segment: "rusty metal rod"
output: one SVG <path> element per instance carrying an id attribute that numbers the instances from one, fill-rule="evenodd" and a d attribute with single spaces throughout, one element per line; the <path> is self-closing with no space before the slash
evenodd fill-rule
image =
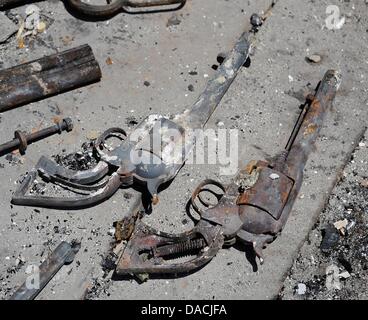
<path id="1" fill-rule="evenodd" d="M 29 280 L 24 282 L 10 298 L 10 300 L 33 300 L 42 290 L 60 269 L 64 265 L 72 262 L 76 254 L 80 248 L 80 243 L 70 243 L 62 241 L 58 246 L 44 262 L 40 265 L 38 269 L 34 270 L 34 273 Z"/>
<path id="2" fill-rule="evenodd" d="M 308 110 L 300 127 L 294 143 L 291 147 L 285 160 L 285 163 L 288 169 L 288 175 L 294 179 L 295 183 L 293 190 L 289 196 L 288 202 L 283 210 L 288 214 L 283 214 L 279 224 L 284 225 L 291 211 L 293 205 L 301 187 L 303 181 L 304 171 L 310 153 L 314 150 L 314 146 L 325 119 L 327 113 L 334 99 L 341 84 L 342 78 L 341 73 L 335 70 L 328 70 L 321 81 L 315 94 L 309 105 Z"/>
<path id="3" fill-rule="evenodd" d="M 58 133 L 60 134 L 63 130 L 64 131 L 70 132 L 73 128 L 72 120 L 69 118 L 65 118 L 53 126 L 48 127 L 33 133 L 28 134 L 19 130 L 15 131 L 15 138 L 7 143 L 0 145 L 0 156 L 7 152 L 17 149 L 19 149 L 20 153 L 24 154 L 27 148 L 28 144 L 32 143 Z"/>
<path id="4" fill-rule="evenodd" d="M 97 61 L 96 61 L 91 48 L 89 45 L 83 45 L 63 52 L 48 56 L 26 63 L 0 71 L 0 112 L 53 95 L 98 81 L 101 79 L 101 71 Z"/>
<path id="5" fill-rule="evenodd" d="M 251 44 L 249 40 L 249 32 L 244 32 L 236 42 L 231 52 L 227 55 L 225 59 L 219 67 L 213 77 L 208 82 L 202 94 L 198 98 L 196 102 L 191 109 L 185 111 L 186 117 L 185 122 L 193 129 L 202 128 L 206 123 L 219 104 L 241 69 L 248 60 L 251 48 Z"/>

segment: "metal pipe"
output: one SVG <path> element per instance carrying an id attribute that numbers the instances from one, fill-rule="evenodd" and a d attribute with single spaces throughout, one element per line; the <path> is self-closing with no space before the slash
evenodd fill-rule
<path id="1" fill-rule="evenodd" d="M 19 130 L 15 131 L 15 138 L 7 143 L 0 145 L 0 156 L 7 152 L 9 152 L 15 149 L 19 149 L 20 153 L 24 154 L 27 147 L 29 143 L 35 142 L 55 134 L 64 131 L 70 132 L 73 128 L 72 120 L 69 118 L 65 118 L 53 126 L 48 127 L 33 133 L 28 134 L 23 132 Z"/>
<path id="2" fill-rule="evenodd" d="M 79 251 L 80 247 L 80 243 L 72 243 L 72 244 L 63 241 L 59 245 L 44 262 L 40 266 L 38 275 L 34 274 L 34 279 L 38 279 L 29 284 L 29 281 L 25 281 L 21 287 L 11 296 L 10 300 L 33 300 L 42 290 L 60 269 L 64 264 L 70 263 L 74 260 L 75 254 Z"/>
<path id="3" fill-rule="evenodd" d="M 16 107 L 50 96 L 86 85 L 100 80 L 101 76 L 101 71 L 99 66 L 89 45 L 84 45 L 32 61 L 6 69 L 0 71 L 0 113 Z"/>

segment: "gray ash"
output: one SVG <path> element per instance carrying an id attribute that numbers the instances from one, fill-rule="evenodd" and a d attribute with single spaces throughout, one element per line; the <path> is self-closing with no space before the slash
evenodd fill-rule
<path id="1" fill-rule="evenodd" d="M 109 296 L 110 294 L 108 291 L 110 284 L 111 286 L 111 282 L 110 280 L 106 280 L 99 278 L 94 278 L 93 281 L 92 286 L 88 289 L 84 298 L 86 300 L 94 300 L 99 298 L 99 296 L 103 294 Z"/>
<path id="2" fill-rule="evenodd" d="M 81 146 L 81 150 L 75 153 L 65 154 L 60 154 L 52 156 L 57 164 L 69 169 L 74 170 L 87 170 L 92 168 L 96 165 L 98 161 L 93 151 L 93 142 L 86 142 Z"/>
<path id="3" fill-rule="evenodd" d="M 115 253 L 111 252 L 109 252 L 106 256 L 102 258 L 101 266 L 103 271 L 104 271 L 104 277 L 106 277 L 108 273 L 116 268 L 118 257 Z"/>
<path id="4" fill-rule="evenodd" d="M 5 158 L 9 163 L 9 164 L 13 166 L 13 165 L 17 165 L 22 163 L 21 159 L 15 155 L 14 155 L 10 153 L 6 155 Z"/>
<path id="5" fill-rule="evenodd" d="M 304 245 L 289 275 L 284 288 L 280 295 L 281 299 L 334 299 L 338 300 L 355 299 L 366 299 L 368 290 L 368 188 L 365 182 L 367 178 L 367 156 L 368 148 L 362 146 L 354 152 L 349 163 L 344 170 L 344 176 L 334 189 L 328 200 L 328 205 L 322 213 L 319 221 L 311 232 L 308 241 Z M 328 288 L 327 283 L 327 268 L 333 266 L 338 267 L 340 288 Z M 348 223 L 343 232 L 336 230 L 333 224 L 346 219 Z M 300 283 L 305 284 L 307 288 L 306 293 L 302 295 L 298 294 L 295 288 Z M 348 276 L 340 276 L 344 272 Z"/>
<path id="6" fill-rule="evenodd" d="M 38 194 L 42 195 L 46 193 L 45 192 L 47 187 L 46 183 L 35 180 L 30 190 L 30 194 Z"/>

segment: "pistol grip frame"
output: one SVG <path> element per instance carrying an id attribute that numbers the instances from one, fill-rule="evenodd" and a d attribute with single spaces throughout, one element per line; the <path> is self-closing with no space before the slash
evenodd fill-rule
<path id="1" fill-rule="evenodd" d="M 213 259 L 213 258 L 222 247 L 224 242 L 220 226 L 214 226 L 208 223 L 201 221 L 193 230 L 177 235 L 158 231 L 142 222 L 138 223 L 135 231 L 128 243 L 117 265 L 116 272 L 117 275 L 138 274 L 185 274 L 198 269 L 206 264 Z M 184 255 L 191 252 L 191 247 L 184 248 L 185 244 L 189 245 L 190 241 L 195 241 L 195 239 L 204 241 L 205 246 L 194 258 L 182 263 L 169 263 L 159 254 L 160 248 L 164 248 L 172 247 L 171 254 L 175 254 L 177 249 L 185 249 L 180 253 Z"/>

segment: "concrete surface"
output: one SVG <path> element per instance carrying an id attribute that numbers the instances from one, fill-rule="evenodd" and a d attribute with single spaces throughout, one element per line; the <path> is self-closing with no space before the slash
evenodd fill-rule
<path id="1" fill-rule="evenodd" d="M 368 181 L 367 177 L 368 161 L 368 146 L 367 133 L 358 144 L 345 168 L 338 184 L 333 190 L 326 206 L 301 249 L 284 283 L 283 289 L 280 293 L 280 299 L 286 299 L 309 300 L 313 299 L 356 300 L 368 300 L 367 270 L 368 266 L 367 254 L 368 246 L 367 240 L 368 212 Z M 330 241 L 328 246 L 321 246 L 322 242 L 326 244 L 326 238 L 332 239 L 326 229 L 330 226 L 336 229 L 335 224 L 344 220 L 348 223 L 345 228 L 335 231 L 335 241 Z M 302 286 L 305 286 L 305 293 Z"/>
<path id="2" fill-rule="evenodd" d="M 317 152 L 311 157 L 306 169 L 306 178 L 292 214 L 281 237 L 265 250 L 266 262 L 255 272 L 243 253 L 233 248 L 221 251 L 211 263 L 197 273 L 178 279 L 151 280 L 140 285 L 135 281 L 111 281 L 102 279 L 101 258 L 107 251 L 112 237 L 107 234 L 113 222 L 122 218 L 127 211 L 131 202 L 124 197 L 124 190 L 117 193 L 107 202 L 89 209 L 71 212 L 10 206 L 10 199 L 19 177 L 34 166 L 40 156 L 58 154 L 64 147 L 67 152 L 77 151 L 90 133 L 115 126 L 127 127 L 126 118 L 134 116 L 138 121 L 150 113 L 172 114 L 180 112 L 193 103 L 203 88 L 218 53 L 229 50 L 236 39 L 247 28 L 250 15 L 268 8 L 271 1 L 224 1 L 220 0 L 204 1 L 192 0 L 179 12 L 142 15 L 121 14 L 108 21 L 98 22 L 80 21 L 67 13 L 61 2 L 38 3 L 48 22 L 46 33 L 39 35 L 23 49 L 18 49 L 15 38 L 0 46 L 0 67 L 4 68 L 48 54 L 86 43 L 91 45 L 102 68 L 103 80 L 99 83 L 35 103 L 1 114 L 0 131 L 3 140 L 9 140 L 16 128 L 32 129 L 50 124 L 53 117 L 73 116 L 77 125 L 73 133 L 54 137 L 29 147 L 27 153 L 18 164 L 10 163 L 4 157 L 0 158 L 2 183 L 0 197 L 3 209 L 0 213 L 0 275 L 0 297 L 7 298 L 24 281 L 26 265 L 37 264 L 62 240 L 82 239 L 82 248 L 73 264 L 62 269 L 40 295 L 38 299 L 79 299 L 92 278 L 95 284 L 93 299 L 271 299 L 276 297 L 295 256 L 324 205 L 325 201 L 366 122 L 368 98 L 367 93 L 368 55 L 366 51 L 367 35 L 367 5 L 362 1 L 323 1 L 279 0 L 266 23 L 257 35 L 256 46 L 250 68 L 243 69 L 209 122 L 207 128 L 216 128 L 219 121 L 224 122 L 224 128 L 239 128 L 239 163 L 243 165 L 250 160 L 272 155 L 283 147 L 296 119 L 302 90 L 315 87 L 327 69 L 336 68 L 343 73 L 343 84 L 317 143 Z M 165 231 L 176 232 L 190 229 L 184 206 L 194 187 L 208 176 L 228 183 L 231 177 L 219 177 L 219 165 L 187 165 L 181 171 L 170 187 L 162 192 L 160 203 L 145 221 Z M 348 17 L 344 26 L 339 30 L 329 30 L 325 27 L 326 7 L 336 3 Z M 324 59 L 319 65 L 311 65 L 305 61 L 305 56 L 318 52 Z M 14 273 L 13 268 L 19 255 L 23 256 L 26 264 Z M 174 13 L 182 23 L 168 27 L 167 23 Z M 12 14 L 24 11 L 24 7 L 11 10 Z M 190 75 L 189 71 L 198 71 L 197 75 Z M 63 232 L 55 233 L 55 225 Z M 187 90 L 191 83 L 195 91 Z M 110 57 L 114 64 L 106 63 Z"/>

